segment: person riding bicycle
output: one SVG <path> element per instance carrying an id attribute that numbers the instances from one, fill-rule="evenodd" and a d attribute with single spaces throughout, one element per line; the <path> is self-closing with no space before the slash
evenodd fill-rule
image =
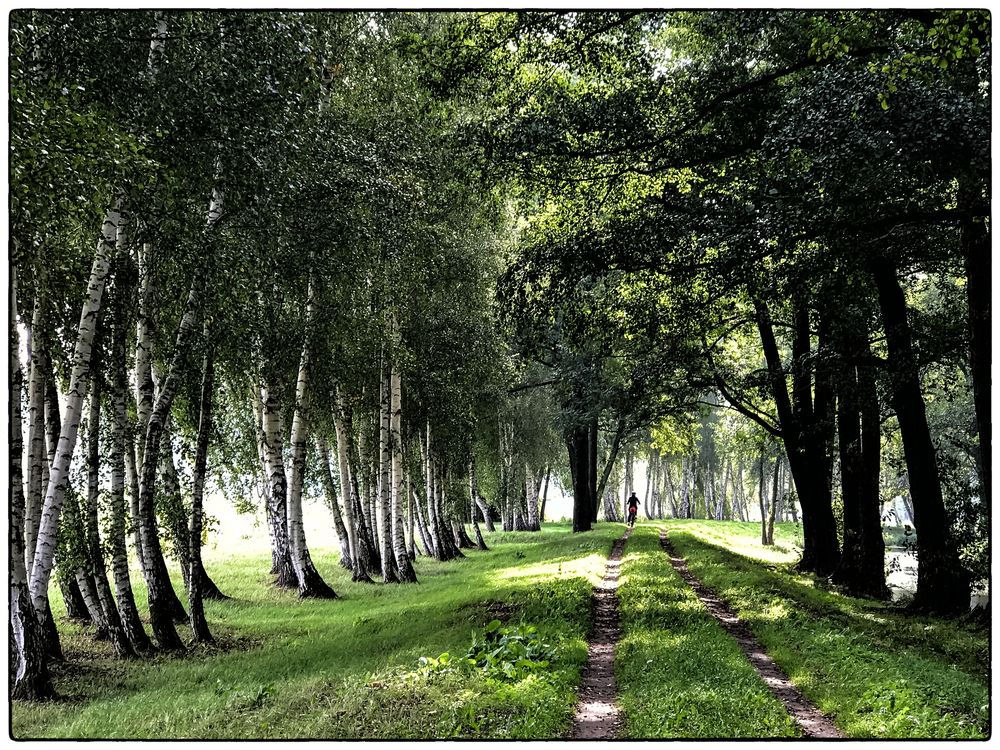
<path id="1" fill-rule="evenodd" d="M 627 503 L 628 513 L 627 522 L 630 527 L 634 526 L 637 516 L 639 504 L 639 501 L 634 491 L 633 491 L 628 499 Z"/>

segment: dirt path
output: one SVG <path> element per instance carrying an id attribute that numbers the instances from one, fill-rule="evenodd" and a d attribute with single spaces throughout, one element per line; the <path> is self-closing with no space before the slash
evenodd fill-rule
<path id="1" fill-rule="evenodd" d="M 691 587 L 709 612 L 738 643 L 755 669 L 771 691 L 801 728 L 806 738 L 845 738 L 844 734 L 790 682 L 787 676 L 766 652 L 747 627 L 727 605 L 690 573 L 685 560 L 676 553 L 669 541 L 665 531 L 660 530 L 660 541 L 674 568 Z"/>
<path id="2" fill-rule="evenodd" d="M 578 694 L 578 701 L 568 739 L 593 740 L 614 738 L 619 725 L 618 708 L 615 702 L 616 690 L 613 671 L 615 647 L 620 635 L 617 594 L 622 552 L 631 530 L 627 529 L 623 537 L 615 541 L 606 566 L 606 571 L 601 583 L 594 589 L 592 601 L 592 629 L 589 641 L 588 657 Z"/>

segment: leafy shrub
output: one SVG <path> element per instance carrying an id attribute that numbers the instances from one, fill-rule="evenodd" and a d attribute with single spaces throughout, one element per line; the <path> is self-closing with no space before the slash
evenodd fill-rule
<path id="1" fill-rule="evenodd" d="M 473 631 L 473 642 L 464 657 L 456 657 L 446 652 L 437 657 L 421 657 L 419 661 L 421 674 L 442 673 L 478 669 L 489 677 L 512 681 L 516 681 L 547 668 L 558 652 L 556 647 L 544 641 L 533 625 L 502 626 L 499 620 L 493 620 L 479 633 Z"/>

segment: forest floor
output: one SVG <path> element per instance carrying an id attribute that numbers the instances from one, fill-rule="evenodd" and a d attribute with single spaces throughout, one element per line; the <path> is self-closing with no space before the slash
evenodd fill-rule
<path id="1" fill-rule="evenodd" d="M 490 552 L 467 551 L 465 559 L 444 563 L 417 558 L 418 586 L 353 585 L 333 549 L 313 549 L 313 561 L 342 598 L 332 601 L 306 601 L 268 586 L 269 555 L 212 556 L 205 562 L 210 573 L 233 601 L 205 603 L 219 646 L 194 648 L 183 658 L 164 656 L 129 664 L 113 660 L 107 644 L 94 642 L 87 627 L 63 620 L 59 595 L 52 597 L 69 661 L 54 668 L 58 702 L 13 705 L 12 731 L 15 738 L 550 738 L 568 736 L 587 655 L 592 591 L 602 580 L 614 540 L 622 537 L 623 524 L 599 524 L 591 534 L 572 535 L 567 524 L 545 524 L 543 532 L 487 534 Z M 778 525 L 774 547 L 760 547 L 758 525 L 708 521 L 641 521 L 623 551 L 618 590 L 619 631 L 615 657 L 619 738 L 801 737 L 800 728 L 756 672 L 735 640 L 720 626 L 670 564 L 658 541 L 662 527 L 692 574 L 734 611 L 800 692 L 850 737 L 981 737 L 989 735 L 989 634 L 971 624 L 908 615 L 893 606 L 847 598 L 790 569 L 797 555 L 798 529 L 792 524 Z M 472 667 L 463 657 L 493 622 L 530 625 L 554 653 L 545 668 L 515 669 L 513 677 Z M 135 575 L 137 597 L 145 596 L 139 575 Z"/>

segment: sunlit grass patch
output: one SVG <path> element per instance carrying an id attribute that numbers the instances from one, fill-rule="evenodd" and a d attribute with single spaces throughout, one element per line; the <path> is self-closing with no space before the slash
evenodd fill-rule
<path id="1" fill-rule="evenodd" d="M 804 694 L 834 718 L 839 727 L 853 737 L 974 738 L 989 734 L 988 635 L 947 620 L 910 615 L 888 604 L 857 599 L 815 586 L 815 579 L 765 565 L 733 552 L 740 544 L 726 542 L 729 527 L 735 541 L 746 535 L 741 524 L 717 523 L 710 529 L 687 522 L 667 522 L 675 548 L 688 560 L 690 571 L 731 605 Z"/>
<path id="2" fill-rule="evenodd" d="M 623 635 L 618 646 L 615 671 L 624 718 L 624 738 L 711 738 L 788 737 L 800 734 L 781 704 L 773 697 L 731 637 L 724 632 L 673 569 L 659 545 L 656 528 L 645 526 L 638 528 L 629 541 L 622 568 L 622 582 L 618 591 Z"/>
<path id="3" fill-rule="evenodd" d="M 64 622 L 58 593 L 51 597 L 70 662 L 56 671 L 56 688 L 68 701 L 13 706 L 13 732 L 16 737 L 111 738 L 423 738 L 454 737 L 539 738 L 558 736 L 567 729 L 576 700 L 575 687 L 586 659 L 592 585 L 601 576 L 613 539 L 621 535 L 622 525 L 602 525 L 592 533 L 572 535 L 567 525 L 546 525 L 542 533 L 487 534 L 490 552 L 468 551 L 464 559 L 443 563 L 419 557 L 415 565 L 421 582 L 415 586 L 352 583 L 335 549 L 314 548 L 313 561 L 341 598 L 333 601 L 299 600 L 295 593 L 269 587 L 270 555 L 215 556 L 205 565 L 231 601 L 205 603 L 209 623 L 232 647 L 193 651 L 183 658 L 161 656 L 132 664 L 115 661 L 106 643 L 94 643 L 87 627 Z M 467 650 L 474 630 L 488 624 L 498 607 L 506 614 L 505 620 L 533 625 L 558 647 L 558 656 L 544 673 L 505 683 L 477 673 L 431 675 L 400 683 L 399 675 L 416 671 L 420 657 Z M 145 604 L 145 590 L 137 570 L 133 577 L 141 610 Z M 182 638 L 189 639 L 187 628 L 180 626 Z"/>

